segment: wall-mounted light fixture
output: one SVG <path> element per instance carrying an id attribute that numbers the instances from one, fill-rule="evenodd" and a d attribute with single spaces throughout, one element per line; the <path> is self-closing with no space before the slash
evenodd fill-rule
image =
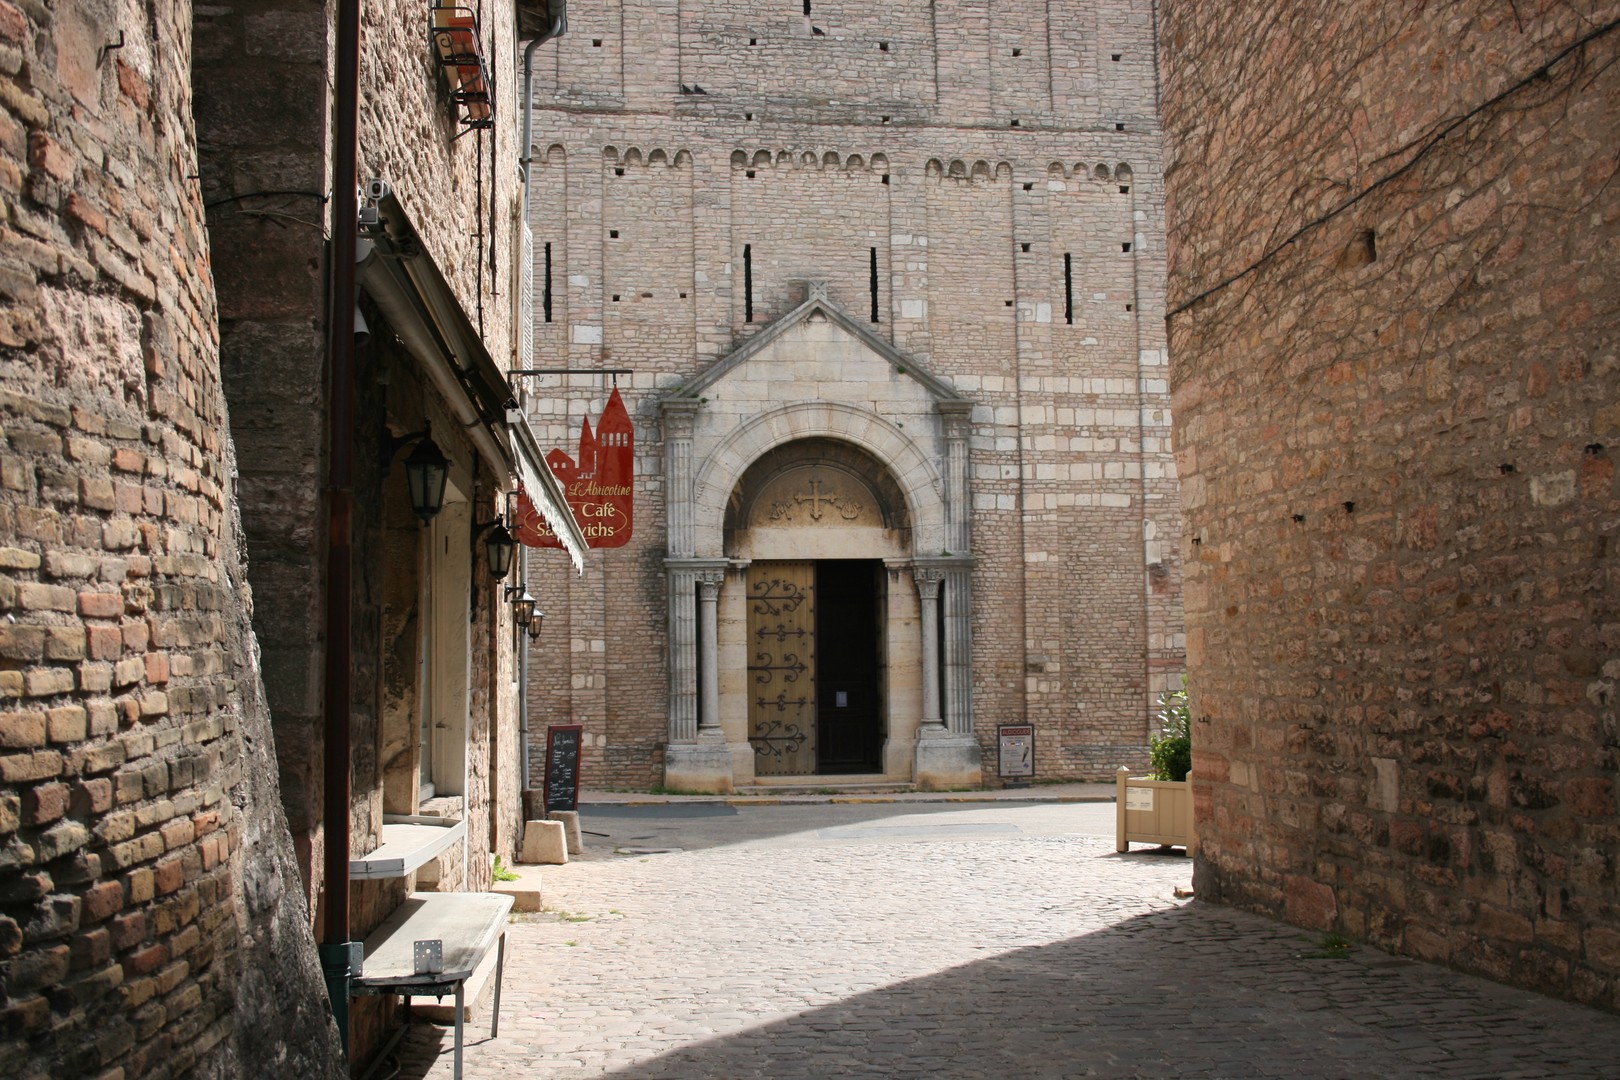
<path id="1" fill-rule="evenodd" d="M 519 626 L 526 628 L 531 625 L 535 616 L 537 607 L 537 601 L 525 588 L 515 587 L 508 587 L 508 593 L 521 592 L 517 599 L 512 602 L 515 620 Z"/>
<path id="2" fill-rule="evenodd" d="M 545 615 L 546 614 L 537 607 L 527 628 L 528 635 L 531 642 L 537 641 L 540 636 Z"/>
<path id="3" fill-rule="evenodd" d="M 487 522 L 475 523 L 472 534 L 475 542 L 482 535 L 487 563 L 491 577 L 497 582 L 506 578 L 509 574 L 517 544 L 507 524 L 512 518 L 512 495 L 509 491 L 506 495 L 506 510 Z M 509 588 L 508 595 L 513 591 Z"/>
<path id="4" fill-rule="evenodd" d="M 394 457 L 400 448 L 414 441 L 416 445 L 405 461 L 409 496 L 413 512 L 425 523 L 429 521 L 442 510 L 450 463 L 431 437 L 431 424 L 426 424 L 421 431 L 401 436 L 384 436 L 382 457 L 390 469 Z"/>

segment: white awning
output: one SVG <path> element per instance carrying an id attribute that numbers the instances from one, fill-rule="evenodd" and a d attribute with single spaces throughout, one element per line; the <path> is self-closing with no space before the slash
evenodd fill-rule
<path id="1" fill-rule="evenodd" d="M 540 452 L 537 440 L 527 420 L 519 410 L 508 410 L 507 415 L 512 447 L 515 452 L 518 479 L 525 493 L 560 541 L 578 572 L 583 571 L 583 555 L 587 544 L 569 505 L 562 485 Z"/>

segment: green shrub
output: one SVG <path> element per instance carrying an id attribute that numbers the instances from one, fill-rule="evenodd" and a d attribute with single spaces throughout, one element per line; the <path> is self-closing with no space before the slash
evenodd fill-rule
<path id="1" fill-rule="evenodd" d="M 493 865 L 492 876 L 495 881 L 518 881 L 520 876 L 505 865 L 501 856 L 496 854 Z"/>
<path id="2" fill-rule="evenodd" d="M 1151 758 L 1153 769 L 1153 779 L 1167 781 L 1184 781 L 1191 768 L 1191 732 L 1187 690 L 1185 685 L 1178 691 L 1162 693 L 1158 702 L 1160 710 L 1157 714 L 1161 727 L 1161 734 L 1151 738 Z"/>

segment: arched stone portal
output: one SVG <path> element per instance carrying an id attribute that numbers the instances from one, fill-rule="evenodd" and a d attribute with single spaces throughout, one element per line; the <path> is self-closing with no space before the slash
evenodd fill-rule
<path id="1" fill-rule="evenodd" d="M 662 403 L 667 477 L 670 712 L 664 783 L 684 790 L 729 790 L 770 778 L 850 775 L 936 787 L 978 784 L 980 752 L 972 730 L 967 444 L 971 403 L 813 293 L 810 299 Z M 812 388 L 826 396 L 776 405 L 783 369 L 799 371 L 798 388 Z"/>

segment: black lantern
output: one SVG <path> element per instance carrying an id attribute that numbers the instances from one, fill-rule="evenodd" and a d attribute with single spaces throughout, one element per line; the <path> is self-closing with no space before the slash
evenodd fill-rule
<path id="1" fill-rule="evenodd" d="M 490 574 L 494 580 L 499 581 L 505 578 L 510 570 L 516 545 L 512 536 L 503 523 L 497 520 L 490 529 L 484 541 Z"/>
<path id="2" fill-rule="evenodd" d="M 541 633 L 543 622 L 545 617 L 545 613 L 537 608 L 534 612 L 532 618 L 527 627 L 528 636 L 531 642 L 537 641 Z"/>
<path id="3" fill-rule="evenodd" d="M 425 429 L 421 438 L 405 461 L 410 500 L 413 511 L 423 522 L 427 522 L 439 513 L 443 506 L 445 488 L 450 464 Z"/>
<path id="4" fill-rule="evenodd" d="M 536 613 L 537 603 L 536 599 L 525 589 L 520 597 L 513 602 L 514 617 L 518 625 L 527 628 L 532 624 Z"/>

